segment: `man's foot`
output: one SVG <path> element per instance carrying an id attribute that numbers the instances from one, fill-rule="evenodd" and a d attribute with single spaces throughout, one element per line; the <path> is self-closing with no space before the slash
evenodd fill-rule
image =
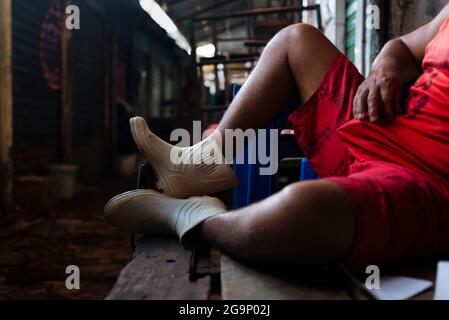
<path id="1" fill-rule="evenodd" d="M 225 163 L 221 152 L 213 152 L 220 149 L 213 135 L 198 144 L 188 148 L 181 148 L 173 146 L 163 141 L 151 132 L 143 118 L 137 117 L 130 120 L 132 135 L 139 149 L 143 155 L 151 164 L 158 180 L 156 184 L 163 193 L 176 198 L 187 198 L 193 196 L 199 196 L 211 194 L 233 188 L 238 186 L 238 180 L 229 166 Z M 186 160 L 191 161 L 186 164 Z"/>
<path id="2" fill-rule="evenodd" d="M 188 232 L 210 217 L 226 212 L 225 206 L 219 199 L 211 197 L 195 197 L 187 199 L 178 199 L 172 198 L 152 190 L 135 190 L 119 195 L 110 200 L 105 207 L 105 217 L 107 222 L 127 232 L 132 233 L 159 236 L 178 236 L 182 241 Z"/>

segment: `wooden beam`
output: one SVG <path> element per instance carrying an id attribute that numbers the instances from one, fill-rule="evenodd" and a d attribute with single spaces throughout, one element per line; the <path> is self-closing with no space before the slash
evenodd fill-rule
<path id="1" fill-rule="evenodd" d="M 262 37 L 256 37 L 252 38 L 248 37 L 230 37 L 228 38 L 217 38 L 217 42 L 235 42 L 254 41 L 263 41 L 267 42 L 271 39 L 264 38 Z"/>
<path id="2" fill-rule="evenodd" d="M 194 18 L 194 21 L 198 22 L 202 21 L 221 20 L 240 18 L 248 17 L 253 16 L 265 15 L 283 13 L 296 12 L 301 13 L 299 12 L 306 11 L 319 10 L 320 6 L 318 5 L 313 5 L 311 6 L 298 6 L 280 7 L 262 8 L 258 8 L 239 11 L 224 14 L 220 15 L 202 16 L 198 16 Z"/>
<path id="3" fill-rule="evenodd" d="M 200 66 L 207 65 L 228 64 L 251 62 L 256 61 L 259 57 L 259 55 L 253 55 L 249 54 L 251 55 L 237 55 L 228 57 L 224 56 L 218 56 L 210 58 L 201 58 L 199 63 L 196 65 Z"/>
<path id="4" fill-rule="evenodd" d="M 62 81 L 61 104 L 61 133 L 60 142 L 61 148 L 60 161 L 64 164 L 71 164 L 73 160 L 73 136 L 72 129 L 73 107 L 73 86 L 71 72 L 71 61 L 72 37 L 71 30 L 65 27 L 65 18 L 62 29 L 61 49 L 62 55 Z M 65 0 L 65 7 L 70 6 L 71 0 Z"/>
<path id="5" fill-rule="evenodd" d="M 218 2 L 212 5 L 201 8 L 197 10 L 192 13 L 186 14 L 177 18 L 178 21 L 182 21 L 199 15 L 210 11 L 215 10 L 233 3 L 240 0 L 223 0 L 225 1 Z"/>
<path id="6" fill-rule="evenodd" d="M 12 110 L 13 106 L 12 73 L 12 0 L 2 0 L 0 3 L 0 198 L 0 214 L 3 214 L 11 208 L 13 187 L 11 151 L 13 142 L 13 119 Z"/>
<path id="7" fill-rule="evenodd" d="M 222 299 L 225 300 L 349 300 L 350 298 L 334 277 L 333 271 L 323 269 L 307 270 L 292 266 L 290 270 L 280 266 L 277 269 L 272 266 L 263 268 L 237 261 L 230 257 L 222 254 L 221 259 L 221 269 Z"/>
<path id="8" fill-rule="evenodd" d="M 267 45 L 268 43 L 268 41 L 264 40 L 246 40 L 248 41 L 244 41 L 244 45 L 248 47 L 263 47 Z"/>

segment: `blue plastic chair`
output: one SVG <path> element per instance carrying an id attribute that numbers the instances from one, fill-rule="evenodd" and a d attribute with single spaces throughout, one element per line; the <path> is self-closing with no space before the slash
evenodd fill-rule
<path id="1" fill-rule="evenodd" d="M 233 169 L 240 182 L 239 187 L 233 190 L 233 208 L 236 209 L 244 207 L 264 199 L 273 194 L 274 186 L 274 176 L 259 175 L 259 171 L 263 166 L 259 163 L 258 159 L 252 159 L 253 154 L 257 154 L 257 152 L 251 152 L 258 146 L 258 139 L 250 142 L 243 151 L 245 160 L 244 164 L 233 164 Z M 297 107 L 299 103 L 299 98 L 295 98 L 290 104 L 286 111 L 282 114 L 266 128 L 266 130 L 275 129 L 280 129 L 293 109 Z M 307 159 L 302 159 L 299 181 L 313 180 L 318 178 Z M 233 90 L 233 96 L 236 96 L 242 86 L 234 85 Z M 267 150 L 271 150 L 270 145 L 270 135 L 267 133 L 266 138 Z M 286 157 L 285 152 L 280 149 L 279 160 Z"/>
<path id="2" fill-rule="evenodd" d="M 301 171 L 299 181 L 302 181 L 315 180 L 319 179 L 318 175 L 315 172 L 309 161 L 305 158 L 303 159 L 302 160 L 301 167 Z"/>
<path id="3" fill-rule="evenodd" d="M 258 171 L 261 166 L 257 161 L 258 160 L 249 158 L 253 155 L 252 149 L 257 148 L 257 140 L 254 141 L 250 141 L 243 151 L 244 155 L 244 164 L 233 164 L 233 169 L 240 183 L 239 187 L 233 190 L 233 206 L 235 210 L 261 200 L 272 193 L 273 182 L 272 176 L 262 176 L 258 174 Z M 241 87 L 236 84 L 233 88 L 233 96 L 235 97 Z M 267 129 L 270 129 L 274 126 L 271 123 Z M 267 134 L 267 145 L 269 145 L 269 137 Z"/>

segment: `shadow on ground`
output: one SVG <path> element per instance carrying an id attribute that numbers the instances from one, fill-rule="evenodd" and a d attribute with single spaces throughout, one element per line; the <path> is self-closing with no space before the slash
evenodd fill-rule
<path id="1" fill-rule="evenodd" d="M 0 226 L 0 299 L 103 299 L 110 291 L 121 270 L 129 260 L 131 253 L 129 242 L 129 236 L 107 225 L 103 218 L 103 207 L 107 200 L 114 195 L 130 187 L 126 184 L 114 181 L 96 189 L 79 193 L 73 200 L 62 202 L 44 214 L 17 213 L 1 220 Z M 66 276 L 65 271 L 68 265 L 75 265 L 80 268 L 81 278 L 81 289 L 77 291 L 68 291 L 65 285 Z"/>

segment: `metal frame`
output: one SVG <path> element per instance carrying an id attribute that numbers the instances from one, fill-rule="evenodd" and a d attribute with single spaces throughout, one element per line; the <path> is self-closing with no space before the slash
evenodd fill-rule
<path id="1" fill-rule="evenodd" d="M 204 80 L 203 69 L 203 65 L 213 65 L 215 74 L 215 82 L 217 93 L 219 90 L 218 69 L 218 65 L 225 65 L 224 71 L 226 80 L 229 72 L 227 69 L 229 64 L 252 62 L 256 62 L 259 56 L 258 49 L 264 47 L 269 41 L 269 39 L 262 39 L 254 38 L 253 32 L 254 26 L 254 17 L 266 15 L 286 13 L 299 13 L 299 22 L 302 22 L 302 13 L 305 11 L 316 11 L 318 28 L 322 31 L 321 14 L 321 6 L 318 4 L 306 6 L 300 5 L 293 5 L 280 7 L 264 8 L 253 8 L 253 0 L 247 0 L 247 5 L 248 9 L 224 14 L 202 16 L 201 14 L 219 7 L 227 5 L 234 2 L 233 0 L 229 1 L 220 1 L 214 0 L 214 4 L 201 10 L 196 11 L 190 18 L 189 22 L 190 30 L 190 43 L 192 50 L 192 68 L 199 68 L 200 80 Z M 212 22 L 212 42 L 217 49 L 219 42 L 234 42 L 242 41 L 248 49 L 248 55 L 229 57 L 217 57 L 205 59 L 204 58 L 197 62 L 196 49 L 197 49 L 196 36 L 196 24 L 202 22 Z M 247 33 L 247 38 L 218 38 L 217 23 L 219 21 L 233 19 L 240 19 L 246 17 Z M 213 109 L 204 108 L 200 111 L 204 116 Z M 230 101 L 227 93 L 225 96 L 226 104 Z M 205 99 L 204 92 L 201 99 Z M 203 106 L 206 102 L 203 100 Z"/>
<path id="2" fill-rule="evenodd" d="M 314 5 L 312 6 L 290 6 L 286 7 L 264 8 L 259 8 L 239 11 L 232 13 L 220 15 L 215 15 L 199 17 L 193 17 L 195 22 L 216 20 L 233 19 L 238 18 L 242 18 L 254 16 L 274 14 L 279 13 L 283 13 L 296 12 L 300 13 L 304 11 L 309 11 L 316 10 L 320 11 L 320 5 Z"/>

